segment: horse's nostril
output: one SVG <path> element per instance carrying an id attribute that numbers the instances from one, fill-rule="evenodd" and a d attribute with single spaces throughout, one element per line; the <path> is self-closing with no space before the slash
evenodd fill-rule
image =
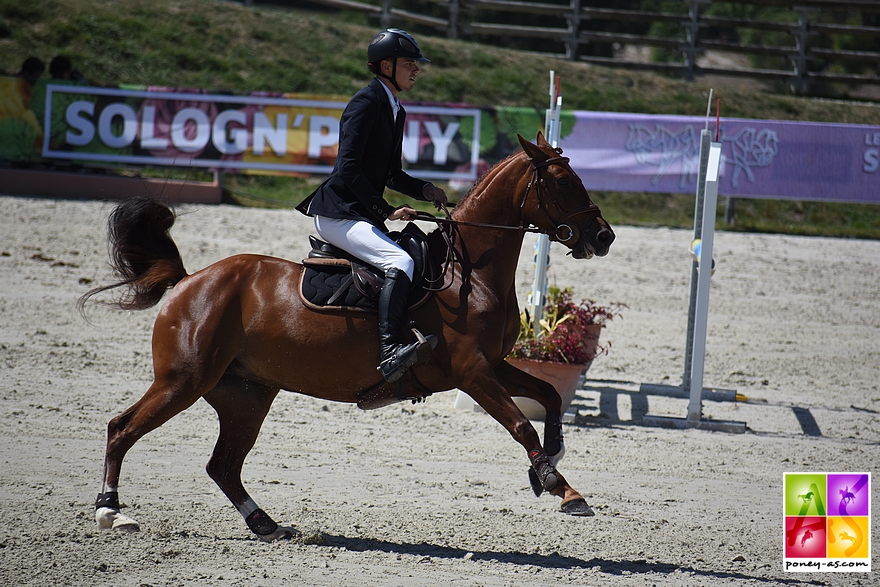
<path id="1" fill-rule="evenodd" d="M 615 237 L 613 232 L 606 229 L 602 229 L 597 235 L 597 239 L 599 243 L 604 244 L 609 244 L 613 241 Z"/>

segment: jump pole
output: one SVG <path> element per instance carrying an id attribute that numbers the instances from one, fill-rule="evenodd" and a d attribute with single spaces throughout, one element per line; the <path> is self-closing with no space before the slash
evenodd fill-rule
<path id="1" fill-rule="evenodd" d="M 549 262 L 550 241 L 548 235 L 541 233 L 537 238 L 535 246 L 535 274 L 531 291 L 527 304 L 531 311 L 532 321 L 536 336 L 541 336 L 540 320 L 543 316 L 543 310 L 546 302 L 547 282 L 547 269 Z M 555 148 L 557 147 L 561 128 L 561 112 L 562 98 L 560 90 L 560 79 L 552 69 L 550 75 L 550 105 L 545 114 L 545 135 L 548 141 Z"/>
<path id="2" fill-rule="evenodd" d="M 708 127 L 701 131 L 700 172 L 698 181 L 697 208 L 702 208 L 702 217 L 699 223 L 695 212 L 695 238 L 692 244 L 692 250 L 695 254 L 694 267 L 696 271 L 692 272 L 691 309 L 689 313 L 688 342 L 686 353 L 686 367 L 681 388 L 647 384 L 640 385 L 641 392 L 671 395 L 687 394 L 689 400 L 687 417 L 683 418 L 644 415 L 642 419 L 644 424 L 671 428 L 695 428 L 738 433 L 744 433 L 747 425 L 743 422 L 719 420 L 707 420 L 702 418 L 702 398 L 724 401 L 735 401 L 741 397 L 733 390 L 705 390 L 703 385 L 709 302 L 710 281 L 714 268 L 713 253 L 715 221 L 721 160 L 721 144 L 718 140 L 720 117 L 720 103 L 719 99 L 716 121 L 716 140 L 711 143 Z M 702 256 L 706 256 L 706 262 L 702 263 Z M 667 390 L 679 392 L 665 394 Z"/>

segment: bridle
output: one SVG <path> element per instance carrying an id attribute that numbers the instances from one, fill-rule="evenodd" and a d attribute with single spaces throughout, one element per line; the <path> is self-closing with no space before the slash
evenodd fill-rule
<path id="1" fill-rule="evenodd" d="M 567 221 L 576 216 L 589 213 L 591 219 L 583 226 L 589 226 L 601 213 L 599 208 L 593 203 L 564 212 L 556 222 L 556 228 L 554 232 L 532 225 L 524 226 L 522 213 L 534 185 L 538 208 L 547 218 L 554 222 L 546 208 L 540 193 L 541 189 L 549 193 L 546 182 L 541 175 L 541 170 L 553 165 L 564 167 L 582 186 L 581 181 L 570 166 L 568 157 L 556 156 L 537 162 L 532 158 L 528 158 L 531 167 L 532 175 L 520 204 L 520 222 L 518 226 L 514 226 L 458 220 L 453 220 L 446 205 L 440 206 L 446 217 L 437 217 L 429 213 L 417 212 L 416 219 L 441 224 L 441 233 L 447 245 L 447 254 L 438 280 L 429 280 L 429 283 L 444 282 L 446 273 L 455 260 L 454 235 L 456 226 L 467 226 L 491 229 L 510 230 L 543 234 L 554 237 L 558 242 L 565 243 L 573 238 L 574 231 Z M 445 290 L 452 285 L 453 278 L 450 283 L 437 289 L 426 286 L 425 290 L 437 292 Z M 554 196 L 551 201 L 555 209 L 563 210 Z M 565 238 L 559 234 L 567 230 Z"/>
<path id="2" fill-rule="evenodd" d="M 571 239 L 574 233 L 573 228 L 564 222 L 574 217 L 586 213 L 591 215 L 588 225 L 600 215 L 600 210 L 592 201 L 589 205 L 576 208 L 566 212 L 556 221 L 557 225 L 554 232 L 532 225 L 524 226 L 521 213 L 519 226 L 502 225 L 487 223 L 453 220 L 447 206 L 441 206 L 446 218 L 438 217 L 426 212 L 417 212 L 416 220 L 432 222 L 443 225 L 466 226 L 537 233 L 555 237 L 558 242 L 566 242 Z M 553 222 L 545 207 L 539 191 L 541 188 L 548 190 L 546 182 L 540 175 L 540 170 L 555 164 L 564 167 L 582 186 L 582 183 L 569 164 L 570 158 L 558 156 L 536 163 L 532 158 L 528 158 L 532 172 L 532 177 L 527 185 L 525 193 L 520 205 L 522 212 L 534 185 L 539 210 Z M 559 234 L 563 228 L 567 231 L 567 237 L 561 238 Z M 553 198 L 553 204 L 558 210 L 562 209 L 557 200 Z"/>
<path id="3" fill-rule="evenodd" d="M 570 158 L 558 156 L 536 163 L 533 159 L 529 159 L 532 169 L 532 178 L 527 187 L 525 196 L 520 204 L 523 209 L 534 184 L 539 209 L 553 222 L 552 218 L 544 206 L 544 201 L 540 196 L 539 190 L 543 187 L 544 191 L 549 193 L 545 180 L 540 175 L 540 170 L 553 165 L 558 165 L 566 169 L 572 178 L 575 178 L 582 187 L 581 179 L 573 171 L 569 164 Z M 565 222 L 580 214 L 590 214 L 591 217 L 585 226 L 593 222 L 600 214 L 599 208 L 592 202 L 588 205 L 579 207 L 563 213 L 561 217 L 554 222 L 557 224 L 555 232 L 551 235 L 550 231 L 540 230 L 535 231 L 554 236 L 559 243 L 564 243 L 570 240 L 574 235 L 574 230 Z M 563 211 L 556 199 L 552 197 L 552 203 L 558 210 Z M 567 235 L 563 238 L 560 234 L 563 229 L 567 230 Z M 520 223 L 522 227 L 522 214 Z"/>

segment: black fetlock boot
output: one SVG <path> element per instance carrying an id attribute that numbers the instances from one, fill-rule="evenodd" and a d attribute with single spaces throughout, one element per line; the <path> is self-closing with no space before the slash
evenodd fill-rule
<path id="1" fill-rule="evenodd" d="M 426 341 L 406 344 L 401 343 L 400 335 L 408 303 L 410 281 L 405 272 L 393 267 L 387 271 L 378 302 L 378 309 L 381 351 L 380 369 L 386 381 L 393 382 L 402 377 L 406 370 L 420 361 L 426 361 L 438 341 L 434 335 L 426 336 Z"/>

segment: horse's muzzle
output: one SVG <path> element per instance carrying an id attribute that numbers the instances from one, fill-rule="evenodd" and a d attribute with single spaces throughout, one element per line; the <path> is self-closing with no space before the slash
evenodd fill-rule
<path id="1" fill-rule="evenodd" d="M 615 239 L 615 234 L 607 224 L 594 234 L 587 231 L 583 232 L 577 243 L 571 252 L 573 258 L 580 259 L 589 259 L 595 256 L 601 257 L 607 255 L 611 245 Z"/>

